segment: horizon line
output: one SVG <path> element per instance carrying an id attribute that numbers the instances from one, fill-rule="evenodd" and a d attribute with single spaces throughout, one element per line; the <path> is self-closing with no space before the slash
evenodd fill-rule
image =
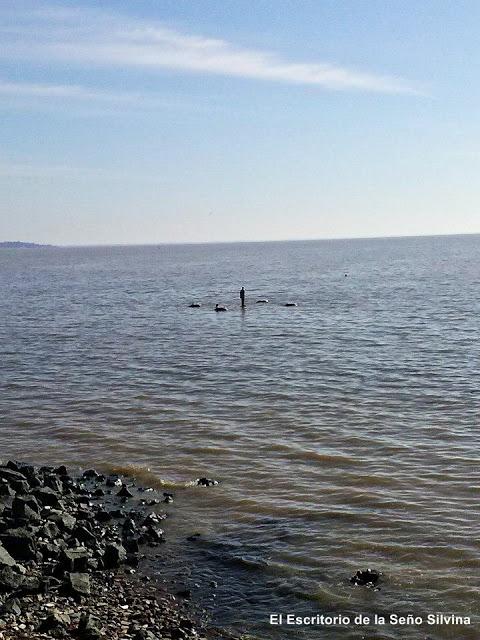
<path id="1" fill-rule="evenodd" d="M 257 244 L 297 242 L 322 242 L 352 240 L 352 241 L 363 240 L 385 240 L 425 238 L 460 237 L 480 235 L 480 231 L 475 232 L 470 232 L 398 235 L 372 236 L 346 236 L 303 238 L 269 239 L 259 240 L 229 240 L 197 241 L 178 241 L 146 243 L 108 243 L 86 244 L 56 244 L 52 242 L 47 242 L 43 243 L 30 240 L 10 240 L 0 241 L 0 244 L 17 242 L 36 245 L 40 248 L 87 248 L 144 247 L 177 246 L 213 245 L 230 244 Z"/>

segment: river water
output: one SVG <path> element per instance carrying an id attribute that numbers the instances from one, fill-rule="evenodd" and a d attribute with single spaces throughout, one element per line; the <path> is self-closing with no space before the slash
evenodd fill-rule
<path id="1" fill-rule="evenodd" d="M 167 530 L 171 540 L 156 570 L 173 579 L 181 573 L 196 602 L 210 609 L 213 622 L 263 638 L 474 639 L 479 638 L 480 526 L 480 235 L 425 238 L 132 247 L 54 248 L 0 251 L 0 442 L 2 459 L 14 457 L 39 463 L 67 463 L 74 467 L 132 468 L 145 484 L 174 487 L 175 503 Z M 269 614 L 282 612 L 303 615 L 323 613 L 351 615 L 453 613 L 472 617 L 472 625 L 296 627 L 269 625 Z M 371 567 L 383 572 L 380 591 L 352 586 L 347 580 L 358 568 Z M 216 478 L 220 485 L 207 488 L 189 484 L 201 475 Z M 240 309 L 238 290 L 246 287 L 246 310 Z M 230 308 L 225 314 L 212 312 L 217 302 Z M 196 543 L 184 540 L 194 532 L 202 533 Z M 190 309 L 191 301 L 201 302 L 202 308 Z"/>

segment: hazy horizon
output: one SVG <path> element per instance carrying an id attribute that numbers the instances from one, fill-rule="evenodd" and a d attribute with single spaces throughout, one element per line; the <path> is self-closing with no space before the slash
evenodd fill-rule
<path id="1" fill-rule="evenodd" d="M 0 244 L 10 243 L 33 244 L 40 246 L 48 246 L 56 248 L 65 248 L 138 247 L 172 246 L 181 245 L 209 245 L 232 244 L 253 244 L 286 243 L 325 242 L 333 241 L 360 240 L 392 240 L 411 239 L 473 236 L 480 235 L 480 232 L 472 232 L 470 233 L 455 233 L 433 234 L 405 235 L 365 236 L 360 236 L 301 238 L 270 239 L 248 240 L 229 240 L 207 241 L 185 242 L 181 241 L 171 242 L 129 243 L 104 243 L 68 244 L 38 243 L 33 241 L 15 240 L 0 240 Z"/>

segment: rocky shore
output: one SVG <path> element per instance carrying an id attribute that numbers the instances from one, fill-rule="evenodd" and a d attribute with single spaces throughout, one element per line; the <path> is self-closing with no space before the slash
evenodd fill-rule
<path id="1" fill-rule="evenodd" d="M 136 486 L 134 479 L 115 475 L 105 476 L 92 469 L 71 476 L 65 466 L 37 468 L 28 464 L 10 461 L 0 467 L 0 640 L 71 638 L 79 640 L 144 640 L 217 638 L 234 639 L 228 633 L 210 628 L 189 606 L 187 600 L 168 593 L 141 571 L 141 560 L 165 542 L 162 521 L 167 517 L 164 508 L 174 500 L 172 494 L 166 493 L 155 498 L 151 488 Z M 215 482 L 202 478 L 197 482 L 208 487 Z"/>

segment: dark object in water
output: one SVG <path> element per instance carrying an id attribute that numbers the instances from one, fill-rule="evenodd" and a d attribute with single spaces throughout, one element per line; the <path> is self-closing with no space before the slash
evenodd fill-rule
<path id="1" fill-rule="evenodd" d="M 204 477 L 198 479 L 197 480 L 196 484 L 199 486 L 213 486 L 218 484 L 218 481 Z"/>
<path id="2" fill-rule="evenodd" d="M 288 302 L 283 306 L 288 307 L 296 307 L 298 306 L 297 303 L 292 302 Z"/>
<path id="3" fill-rule="evenodd" d="M 213 309 L 217 312 L 221 312 L 229 310 L 227 308 L 227 307 L 216 304 L 215 309 Z"/>
<path id="4" fill-rule="evenodd" d="M 191 308 L 200 308 L 202 306 L 201 303 L 197 303 L 193 302 L 188 306 Z"/>
<path id="5" fill-rule="evenodd" d="M 350 578 L 351 583 L 357 586 L 361 586 L 374 587 L 378 583 L 379 579 L 382 574 L 376 570 L 370 569 L 364 570 L 358 570 L 355 575 Z"/>
<path id="6" fill-rule="evenodd" d="M 256 304 L 266 304 L 270 301 L 267 299 L 260 299 L 256 301 Z"/>
<path id="7" fill-rule="evenodd" d="M 201 534 L 197 532 L 187 537 L 187 541 L 194 542 L 196 542 L 201 536 Z"/>

